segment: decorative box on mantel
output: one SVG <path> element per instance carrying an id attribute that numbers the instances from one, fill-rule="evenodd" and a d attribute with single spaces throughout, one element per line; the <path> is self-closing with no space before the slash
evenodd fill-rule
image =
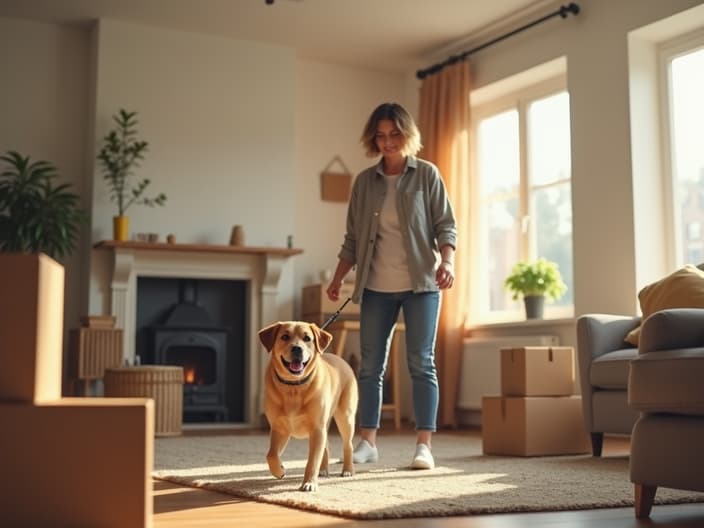
<path id="1" fill-rule="evenodd" d="M 233 280 L 249 281 L 246 299 L 247 326 L 246 330 L 247 356 L 245 360 L 245 422 L 259 426 L 262 412 L 262 391 L 260 387 L 267 357 L 262 352 L 257 335 L 259 329 L 265 325 L 280 318 L 280 305 L 279 296 L 280 280 L 284 267 L 290 257 L 301 254 L 304 250 L 294 248 L 256 247 L 200 244 L 156 243 L 129 241 L 100 241 L 93 246 L 97 250 L 112 251 L 114 262 L 110 288 L 111 296 L 110 304 L 111 312 L 116 318 L 116 325 L 124 330 L 124 358 L 130 361 L 134 360 L 136 339 L 137 277 L 182 278 Z"/>

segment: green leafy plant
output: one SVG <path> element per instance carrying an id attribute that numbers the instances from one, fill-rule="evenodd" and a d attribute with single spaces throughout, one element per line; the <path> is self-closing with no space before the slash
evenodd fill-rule
<path id="1" fill-rule="evenodd" d="M 139 167 L 139 162 L 144 159 L 144 155 L 148 149 L 148 142 L 137 139 L 137 112 L 129 112 L 121 109 L 113 117 L 116 126 L 103 139 L 103 145 L 97 157 L 102 165 L 103 176 L 109 187 L 111 200 L 117 203 L 119 216 L 122 216 L 131 205 L 138 204 L 149 206 L 162 205 L 166 202 L 167 196 L 161 193 L 151 198 L 142 195 L 151 183 L 150 179 L 146 178 L 133 182 L 134 169 Z"/>
<path id="2" fill-rule="evenodd" d="M 557 264 L 540 257 L 538 260 L 532 262 L 522 261 L 515 264 L 509 276 L 505 279 L 504 287 L 511 292 L 514 300 L 528 296 L 543 296 L 549 300 L 557 300 L 566 292 L 567 288 L 563 280 Z"/>
<path id="3" fill-rule="evenodd" d="M 0 157 L 6 165 L 0 173 L 0 252 L 14 252 L 45 253 L 53 258 L 69 256 L 75 249 L 81 225 L 88 219 L 86 212 L 79 207 L 79 196 L 69 190 L 71 185 L 67 183 L 57 185 L 55 179 L 59 176 L 56 167 L 48 161 L 39 161 L 31 162 L 29 156 L 23 156 L 15 151 L 9 151 Z"/>

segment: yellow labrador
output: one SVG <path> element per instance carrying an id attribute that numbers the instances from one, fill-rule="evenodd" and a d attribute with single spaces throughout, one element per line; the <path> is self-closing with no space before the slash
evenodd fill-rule
<path id="1" fill-rule="evenodd" d="M 286 321 L 273 324 L 259 331 L 260 341 L 271 354 L 265 373 L 264 384 L 265 391 L 264 408 L 270 427 L 270 444 L 267 460 L 272 475 L 283 479 L 285 471 L 280 458 L 290 438 L 309 438 L 308 456 L 300 491 L 317 491 L 319 473 L 327 477 L 329 453 L 327 436 L 330 420 L 334 418 L 342 439 L 343 453 L 342 477 L 354 475 L 352 455 L 355 418 L 358 401 L 358 390 L 355 376 L 351 368 L 345 360 L 331 353 L 323 353 L 332 340 L 332 335 L 313 324 L 295 321 Z"/>

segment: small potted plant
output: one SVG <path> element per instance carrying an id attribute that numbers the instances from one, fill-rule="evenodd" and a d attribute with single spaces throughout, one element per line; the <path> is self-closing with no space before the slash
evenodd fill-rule
<path id="1" fill-rule="evenodd" d="M 80 197 L 71 191 L 69 183 L 57 184 L 58 171 L 51 162 L 41 160 L 32 162 L 29 156 L 24 156 L 15 151 L 9 151 L 0 157 L 6 165 L 0 172 L 0 252 L 9 253 L 26 253 L 31 254 L 44 253 L 53 258 L 69 257 L 75 249 L 81 226 L 88 218 L 87 213 L 79 207 Z"/>
<path id="2" fill-rule="evenodd" d="M 542 257 L 532 262 L 522 261 L 515 264 L 510 274 L 505 280 L 504 285 L 506 289 L 512 293 L 512 298 L 516 300 L 523 296 L 527 318 L 543 318 L 544 300 L 553 301 L 558 299 L 566 292 L 567 288 L 563 280 L 557 264 Z"/>
<path id="3" fill-rule="evenodd" d="M 132 204 L 139 204 L 149 206 L 164 205 L 167 198 L 164 193 L 160 193 L 153 197 L 144 197 L 144 193 L 151 182 L 147 177 L 133 183 L 134 170 L 139 164 L 148 148 L 148 142 L 137 139 L 137 112 L 128 112 L 121 108 L 112 118 L 116 125 L 103 139 L 103 145 L 97 157 L 102 166 L 104 178 L 110 190 L 110 199 L 118 204 L 118 215 L 113 218 L 114 240 L 128 240 L 128 231 L 129 221 L 125 213 Z"/>

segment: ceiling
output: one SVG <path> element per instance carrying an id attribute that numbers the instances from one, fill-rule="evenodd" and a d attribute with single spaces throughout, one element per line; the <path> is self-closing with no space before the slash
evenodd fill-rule
<path id="1" fill-rule="evenodd" d="M 459 51 L 457 45 L 484 28 L 500 26 L 511 20 L 524 18 L 539 9 L 539 14 L 545 14 L 549 0 L 275 0 L 269 5 L 266 0 L 0 0 L 0 16 L 26 18 L 50 22 L 85 23 L 101 17 L 186 31 L 219 35 L 295 48 L 298 55 L 304 58 L 390 71 L 405 72 L 432 65 L 422 62 L 443 60 L 450 51 Z"/>

